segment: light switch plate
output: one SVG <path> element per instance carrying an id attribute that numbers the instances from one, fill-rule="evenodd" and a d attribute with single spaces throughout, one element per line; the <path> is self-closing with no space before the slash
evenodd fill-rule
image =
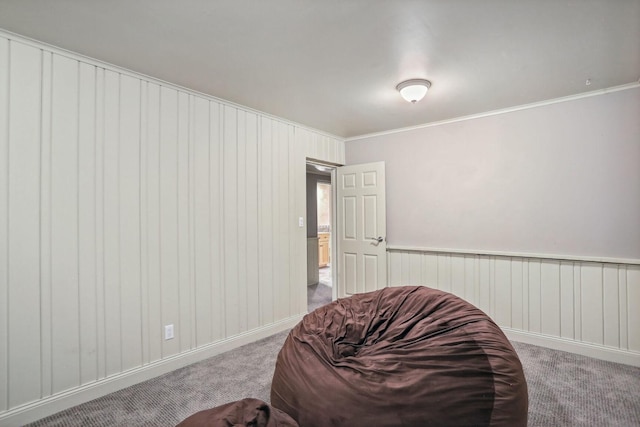
<path id="1" fill-rule="evenodd" d="M 299 223 L 298 221 L 299 227 L 304 227 L 304 219 L 303 217 L 299 217 Z"/>
<path id="2" fill-rule="evenodd" d="M 168 325 L 166 325 L 164 331 L 164 336 L 165 340 L 173 339 L 174 337 L 174 325 L 172 324 Z"/>

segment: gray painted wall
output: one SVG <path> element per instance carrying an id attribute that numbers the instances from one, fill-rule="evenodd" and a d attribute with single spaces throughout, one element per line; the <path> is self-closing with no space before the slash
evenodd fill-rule
<path id="1" fill-rule="evenodd" d="M 604 257 L 640 259 L 640 87 L 629 89 L 490 116 L 355 140 L 346 143 L 346 164 L 355 164 L 382 160 L 386 162 L 388 240 L 390 245 Z"/>

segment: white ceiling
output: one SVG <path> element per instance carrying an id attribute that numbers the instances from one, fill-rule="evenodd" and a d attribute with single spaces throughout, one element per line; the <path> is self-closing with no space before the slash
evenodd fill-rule
<path id="1" fill-rule="evenodd" d="M 640 0 L 426 0 L 422 1 L 392 0 L 0 0 L 0 28 L 268 113 L 340 136 L 347 137 L 439 121 L 637 82 L 640 77 Z M 410 78 L 427 78 L 434 84 L 423 102 L 413 105 L 401 99 L 394 86 Z"/>

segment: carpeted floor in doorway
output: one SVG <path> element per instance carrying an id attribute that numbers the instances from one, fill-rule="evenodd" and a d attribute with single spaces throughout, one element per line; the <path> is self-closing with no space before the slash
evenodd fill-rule
<path id="1" fill-rule="evenodd" d="M 316 284 L 307 286 L 308 313 L 332 301 L 332 288 L 321 283 Z"/>

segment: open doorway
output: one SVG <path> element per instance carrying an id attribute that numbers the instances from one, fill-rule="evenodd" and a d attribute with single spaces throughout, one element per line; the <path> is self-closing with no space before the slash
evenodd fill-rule
<path id="1" fill-rule="evenodd" d="M 332 201 L 332 190 L 330 181 L 318 181 L 317 186 L 317 217 L 318 239 L 318 254 L 319 282 L 325 286 L 332 287 L 331 267 L 331 234 L 332 226 L 331 221 Z"/>
<path id="2" fill-rule="evenodd" d="M 332 301 L 335 293 L 333 279 L 334 273 L 332 269 L 334 265 L 332 258 L 333 246 L 333 200 L 332 175 L 333 167 L 310 163 L 307 166 L 307 292 L 308 312 Z"/>

